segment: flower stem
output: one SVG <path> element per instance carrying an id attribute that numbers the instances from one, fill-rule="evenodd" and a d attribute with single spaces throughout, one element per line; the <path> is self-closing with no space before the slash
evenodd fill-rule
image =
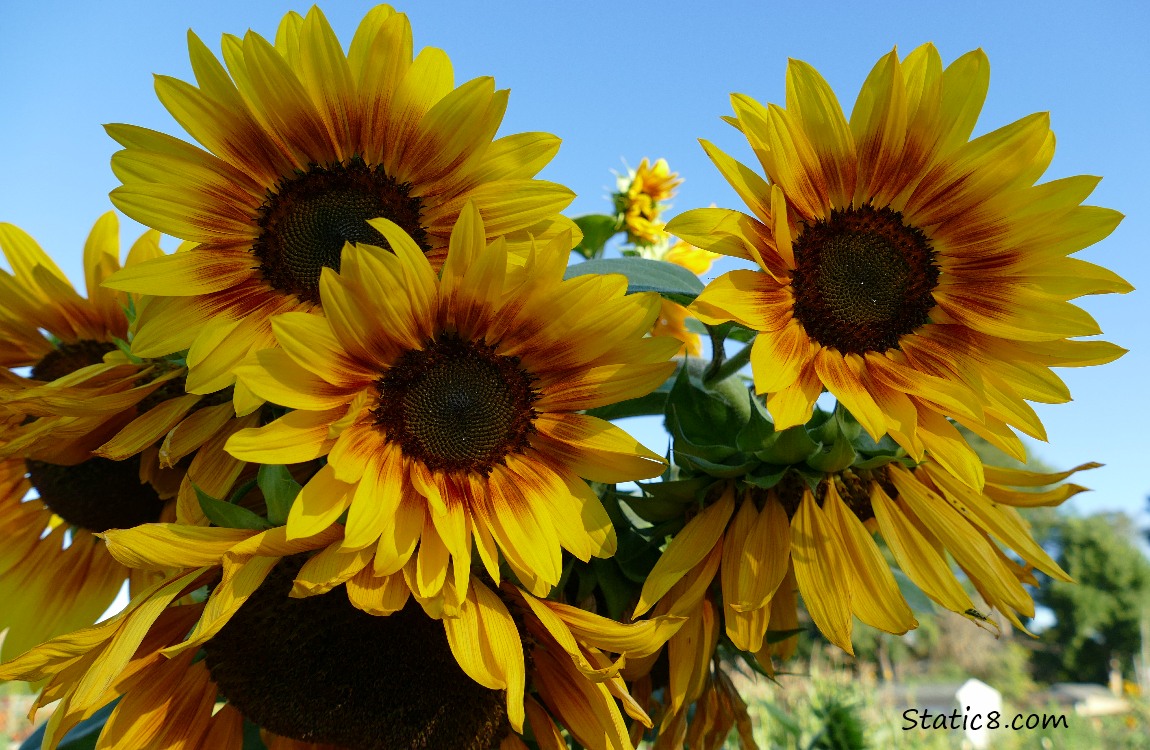
<path id="1" fill-rule="evenodd" d="M 749 343 L 725 361 L 721 355 L 717 358 L 712 360 L 712 364 L 704 376 L 704 383 L 719 382 L 735 374 L 749 363 L 751 355 L 752 344 Z"/>

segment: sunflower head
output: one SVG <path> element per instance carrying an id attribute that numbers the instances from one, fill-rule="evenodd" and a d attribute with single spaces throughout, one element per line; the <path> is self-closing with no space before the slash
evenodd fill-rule
<path id="1" fill-rule="evenodd" d="M 400 225 L 425 252 L 431 250 L 425 228 L 421 225 L 422 201 L 410 195 L 412 185 L 398 183 L 379 166 L 370 167 L 357 155 L 346 164 L 336 163 L 326 167 L 313 165 L 306 172 L 281 180 L 258 210 L 260 233 L 252 246 L 252 252 L 260 262 L 260 274 L 269 285 L 285 294 L 293 294 L 303 302 L 319 303 L 319 281 L 322 268 L 339 269 L 343 245 L 363 243 L 387 247 L 386 239 L 368 223 L 369 219 L 385 217 Z"/>
<path id="2" fill-rule="evenodd" d="M 682 182 L 677 173 L 671 173 L 666 159 L 660 159 L 652 165 L 647 158 L 643 159 L 637 168 L 618 178 L 614 200 L 617 213 L 622 216 L 628 242 L 638 247 L 649 247 L 665 240 L 664 223 L 659 220 L 675 190 Z"/>
<path id="3" fill-rule="evenodd" d="M 750 215 L 719 208 L 697 209 L 675 217 L 667 229 L 699 247 L 750 261 L 756 269 L 731 271 L 709 284 L 690 309 L 704 323 L 736 322 L 758 333 L 750 356 L 756 386 L 779 429 L 807 423 L 822 389 L 829 390 L 876 441 L 888 434 L 917 461 L 927 452 L 975 490 L 984 484 L 981 463 L 948 420 L 952 419 L 1023 461 L 1023 445 L 1011 428 L 1044 440 L 1042 424 L 1026 401 L 1062 402 L 1070 396 L 1049 365 L 1078 366 L 1109 361 L 1125 351 L 1108 343 L 1073 340 L 1100 332 L 1093 319 L 1070 301 L 1086 294 L 1130 291 L 1131 285 L 1107 270 L 1068 256 L 1112 232 L 1121 217 L 1116 211 L 1080 205 L 1098 180 L 1079 176 L 1036 184 L 1052 158 L 1055 142 L 1046 115 L 1034 115 L 970 140 L 989 83 L 988 63 L 982 51 L 969 52 L 944 69 L 934 46 L 923 45 L 901 60 L 895 51 L 881 59 L 868 76 L 848 119 L 826 81 L 808 64 L 792 60 L 787 71 L 786 106 L 764 105 L 744 95 L 732 95 L 734 125 L 746 136 L 765 177 L 704 140 L 705 151 L 751 209 Z"/>
<path id="4" fill-rule="evenodd" d="M 9 344 L 0 355 L 0 420 L 5 426 L 0 444 L 0 533 L 13 551 L 10 561 L 20 573 L 0 576 L 0 597 L 10 604 L 0 616 L 0 630 L 8 629 L 2 652 L 9 656 L 59 633 L 91 624 L 109 607 L 127 578 L 134 592 L 145 582 L 111 557 L 96 534 L 179 516 L 201 521 L 194 486 L 215 493 L 234 483 L 243 465 L 221 450 L 227 435 L 254 419 L 235 420 L 230 404 L 185 393 L 186 368 L 176 360 L 134 358 L 125 351 L 138 322 L 149 315 L 151 301 L 101 285 L 122 267 L 117 218 L 110 211 L 96 222 L 85 243 L 83 257 L 88 297 L 79 296 L 48 256 L 27 234 L 10 225 L 0 225 L 0 244 L 13 273 L 0 271 L 0 332 Z M 158 232 L 148 230 L 129 249 L 122 269 L 130 271 L 161 255 Z"/>
<path id="5" fill-rule="evenodd" d="M 520 747 L 522 735 L 560 739 L 563 727 L 588 748 L 606 740 L 613 747 L 630 748 L 620 707 L 645 728 L 653 724 L 617 675 L 627 659 L 649 659 L 683 623 L 681 617 L 663 617 L 625 625 L 565 604 L 539 599 L 513 585 L 472 580 L 455 616 L 438 620 L 429 615 L 427 601 L 411 593 L 401 573 L 378 576 L 366 558 L 336 573 L 331 562 L 340 558 L 327 546 L 339 532 L 290 541 L 280 526 L 262 532 L 175 524 L 153 524 L 106 534 L 109 547 L 121 562 L 139 569 L 176 568 L 133 599 L 123 611 L 92 629 L 60 637 L 0 667 L 0 679 L 49 680 L 44 697 L 63 698 L 59 715 L 48 727 L 45 743 L 50 747 L 84 716 L 112 698 L 120 697 L 100 740 L 146 747 L 176 736 L 199 747 L 230 746 L 241 741 L 245 721 L 259 725 L 266 741 L 374 748 L 475 748 Z M 83 690 L 92 679 L 108 679 L 111 692 Z M 207 598 L 187 596 L 207 585 Z"/>
<path id="6" fill-rule="evenodd" d="M 345 247 L 365 244 L 390 250 L 388 239 L 368 222 L 381 217 L 398 225 L 435 269 L 443 264 L 451 231 L 465 205 L 473 202 L 486 217 L 490 237 L 506 236 L 507 251 L 524 260 L 533 238 L 547 242 L 575 225 L 558 213 L 574 198 L 569 189 L 533 178 L 557 151 L 559 139 L 539 132 L 496 137 L 509 97 L 486 76 L 455 87 L 450 59 L 440 50 L 429 48 L 414 55 L 408 17 L 382 4 L 367 13 L 346 52 L 319 9 L 285 15 L 273 43 L 254 33 L 223 37 L 224 64 L 193 33 L 188 36 L 195 84 L 160 75 L 155 88 L 162 103 L 199 146 L 128 124 L 109 125 L 108 132 L 125 148 L 113 156 L 113 169 L 123 184 L 111 193 L 113 202 L 130 217 L 191 243 L 187 250 L 114 275 L 108 285 L 157 297 L 131 344 L 135 355 L 152 358 L 189 349 L 188 391 L 205 395 L 233 384 L 237 365 L 254 362 L 254 351 L 276 346 L 270 317 L 288 311 L 320 311 L 322 269 L 342 270 Z M 241 387 L 234 393 L 238 412 L 251 413 L 260 402 Z M 386 294 L 404 294 L 403 280 Z"/>
<path id="7" fill-rule="evenodd" d="M 281 560 L 220 631 L 203 644 L 206 665 L 222 696 L 248 719 L 277 734 L 305 741 L 366 748 L 419 747 L 450 747 L 465 750 L 491 750 L 510 730 L 504 692 L 483 686 L 466 675 L 454 658 L 442 624 L 426 615 L 414 599 L 389 616 L 371 615 L 353 606 L 342 587 L 326 594 L 302 598 L 288 596 L 307 556 L 299 555 Z"/>
<path id="8" fill-rule="evenodd" d="M 439 596 L 450 573 L 459 594 L 466 592 L 473 543 L 491 579 L 499 582 L 501 555 L 528 589 L 541 594 L 559 581 L 561 548 L 585 560 L 614 553 L 615 532 L 600 502 L 583 479 L 612 482 L 658 475 L 664 463 L 616 427 L 580 411 L 644 394 L 666 380 L 677 341 L 646 336 L 660 308 L 657 296 L 625 295 L 622 279 L 602 277 L 561 278 L 573 242 L 570 235 L 535 246 L 522 269 L 509 265 L 505 239 L 487 242 L 483 218 L 474 206 L 463 211 L 439 275 L 411 237 L 392 221 L 371 221 L 393 250 L 365 245 L 345 248 L 341 272 L 323 271 L 320 286 L 326 318 L 297 313 L 278 316 L 272 323 L 282 349 L 260 352 L 258 366 L 239 368 L 241 383 L 262 398 L 298 410 L 263 428 L 238 434 L 227 443 L 233 457 L 270 463 L 289 463 L 303 456 L 328 456 L 327 465 L 303 488 L 286 522 L 289 536 L 308 536 L 330 527 L 347 510 L 342 548 L 372 557 L 376 572 L 388 575 L 416 561 L 413 590 L 451 610 L 459 604 Z M 404 295 L 384 291 L 403 287 Z"/>

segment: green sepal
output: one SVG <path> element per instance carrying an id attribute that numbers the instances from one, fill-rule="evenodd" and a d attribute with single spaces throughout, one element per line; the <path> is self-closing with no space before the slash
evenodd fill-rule
<path id="1" fill-rule="evenodd" d="M 678 464 L 682 467 L 702 472 L 717 478 L 736 478 L 744 475 L 759 464 L 758 460 L 743 454 L 734 454 L 725 461 L 715 462 L 693 455 L 689 452 L 682 453 L 676 450 L 675 457 Z M 677 447 L 684 441 L 676 441 Z"/>
<path id="2" fill-rule="evenodd" d="M 207 518 L 215 525 L 221 527 L 262 531 L 273 527 L 272 523 L 244 507 L 211 497 L 193 483 L 193 488 L 196 493 L 200 506 Z"/>
<path id="3" fill-rule="evenodd" d="M 254 478 L 246 481 L 237 488 L 228 499 L 226 502 L 234 505 L 239 503 L 251 490 L 257 486 L 257 482 Z"/>
<path id="4" fill-rule="evenodd" d="M 844 410 L 836 408 L 833 415 L 829 415 L 814 429 L 812 437 L 821 443 L 820 447 L 806 458 L 806 465 L 817 471 L 828 473 L 838 472 L 849 467 L 855 462 L 857 456 L 850 439 L 857 436 L 861 428 L 857 422 L 847 416 Z"/>
<path id="5" fill-rule="evenodd" d="M 777 680 L 775 676 L 765 670 L 758 662 L 754 655 L 751 653 L 740 650 L 724 638 L 719 640 L 718 650 L 721 658 L 725 661 L 730 662 L 736 658 L 743 662 L 750 670 L 772 682 L 777 684 Z"/>
<path id="6" fill-rule="evenodd" d="M 773 422 L 764 405 L 758 397 L 753 396 L 748 399 L 751 406 L 748 421 L 737 434 L 735 440 L 736 447 L 742 452 L 753 453 L 766 449 L 777 437 Z"/>
<path id="7" fill-rule="evenodd" d="M 749 343 L 755 338 L 757 332 L 731 321 L 712 326 L 705 324 L 693 317 L 689 317 L 683 322 L 687 331 L 700 335 L 710 337 L 712 329 L 718 338 L 724 341 L 728 338 L 743 343 Z"/>
<path id="8" fill-rule="evenodd" d="M 285 465 L 261 465 L 257 474 L 257 483 L 264 496 L 267 509 L 268 520 L 275 526 L 285 525 L 291 507 L 302 486 L 292 476 Z"/>
<path id="9" fill-rule="evenodd" d="M 777 485 L 791 468 L 790 466 L 777 466 L 769 464 L 760 464 L 756 469 L 742 478 L 743 482 L 761 489 L 769 489 Z"/>
<path id="10" fill-rule="evenodd" d="M 667 399 L 666 424 L 675 441 L 675 452 L 718 464 L 738 452 L 731 444 L 730 436 L 738 434 L 750 419 L 752 409 L 748 390 L 737 377 L 705 385 L 700 372 L 695 372 L 698 368 L 689 364 L 680 368 Z"/>
<path id="11" fill-rule="evenodd" d="M 877 442 L 872 439 L 869 434 L 861 430 L 852 440 L 853 447 L 861 454 L 868 456 L 882 455 L 887 456 L 905 455 L 905 451 L 889 435 L 885 435 Z"/>
<path id="12" fill-rule="evenodd" d="M 854 462 L 857 456 L 849 441 L 844 439 L 830 444 L 821 446 L 818 451 L 806 458 L 806 464 L 814 470 L 826 473 L 834 473 L 850 467 Z"/>
<path id="13" fill-rule="evenodd" d="M 140 364 L 144 362 L 143 359 L 133 354 L 131 350 L 131 346 L 129 342 L 115 336 L 112 341 L 115 346 L 134 364 Z"/>
<path id="14" fill-rule="evenodd" d="M 907 463 L 905 457 L 882 455 L 877 455 L 865 459 L 859 460 L 852 464 L 851 468 L 860 470 L 875 469 L 893 462 L 902 462 L 909 468 L 913 467 L 913 462 Z"/>
<path id="15" fill-rule="evenodd" d="M 583 239 L 574 250 L 586 259 L 595 258 L 602 254 L 605 245 L 619 230 L 619 222 L 617 217 L 598 214 L 592 214 L 574 218 L 573 220 L 583 234 Z"/>
<path id="16" fill-rule="evenodd" d="M 569 266 L 565 274 L 565 279 L 591 274 L 621 274 L 628 279 L 628 293 L 645 292 L 655 292 L 682 304 L 689 304 L 703 291 L 704 285 L 695 275 L 686 269 L 672 263 L 636 257 L 624 257 L 607 259 L 597 258 Z"/>
<path id="17" fill-rule="evenodd" d="M 811 492 L 815 493 L 819 485 L 826 479 L 826 475 L 821 472 L 814 471 L 803 465 L 795 465 L 790 467 L 803 478 Z"/>
<path id="18" fill-rule="evenodd" d="M 781 465 L 801 464 L 821 447 L 819 443 L 811 439 L 804 425 L 798 425 L 776 433 L 773 439 L 768 441 L 767 445 L 755 452 L 756 457 L 767 463 Z"/>

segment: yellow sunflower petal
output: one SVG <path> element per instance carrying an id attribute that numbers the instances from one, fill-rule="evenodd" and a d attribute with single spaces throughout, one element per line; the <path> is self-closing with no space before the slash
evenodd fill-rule
<path id="1" fill-rule="evenodd" d="M 842 542 L 847 569 L 855 576 L 856 585 L 852 587 L 851 607 L 860 620 L 867 624 L 890 633 L 903 634 L 918 624 L 900 591 L 888 565 L 871 536 L 862 523 L 844 503 L 831 479 L 827 484 L 828 489 L 824 505 L 827 520 Z"/>
<path id="2" fill-rule="evenodd" d="M 623 430 L 608 422 L 588 415 L 566 414 L 542 415 L 534 422 L 539 434 L 548 439 L 547 454 L 559 456 L 574 473 L 591 481 L 613 483 L 650 478 L 662 473 L 665 463 L 661 457 L 647 449 Z"/>
<path id="3" fill-rule="evenodd" d="M 218 564 L 226 552 L 239 542 L 254 536 L 257 532 L 249 530 L 212 527 L 189 526 L 181 524 L 154 523 L 141 525 L 130 529 L 111 529 L 102 534 L 109 552 L 124 565 L 134 568 L 163 568 L 208 566 Z"/>
<path id="4" fill-rule="evenodd" d="M 732 320 L 756 331 L 777 331 L 790 321 L 789 309 L 789 295 L 775 284 L 764 274 L 746 270 L 736 270 L 727 273 L 710 282 L 689 309 L 691 313 L 704 322 L 716 324 Z"/>
<path id="5" fill-rule="evenodd" d="M 944 559 L 905 516 L 900 506 L 890 499 L 878 484 L 873 484 L 871 490 L 871 501 L 877 523 L 883 537 L 902 570 L 930 597 L 943 606 L 955 612 L 964 612 L 968 609 L 973 608 L 973 604 L 960 585 Z"/>
<path id="6" fill-rule="evenodd" d="M 713 503 L 688 522 L 680 532 L 673 537 L 644 583 L 635 611 L 635 616 L 640 616 L 646 612 L 688 571 L 706 557 L 719 541 L 728 522 L 734 511 L 735 502 L 733 489 L 728 486 L 717 502 Z"/>
<path id="7" fill-rule="evenodd" d="M 325 465 L 308 483 L 303 486 L 292 505 L 287 520 L 287 530 L 289 538 L 298 539 L 315 535 L 332 525 L 351 503 L 355 487 L 335 479 L 334 471 L 330 465 Z"/>
<path id="8" fill-rule="evenodd" d="M 822 509 L 817 505 L 810 491 L 805 491 L 791 524 L 791 558 L 801 594 L 812 619 L 826 637 L 845 651 L 852 654 L 851 634 L 853 626 L 851 607 L 853 588 L 841 554 L 842 544 Z"/>
<path id="9" fill-rule="evenodd" d="M 226 450 L 234 456 L 243 460 L 271 464 L 301 463 L 327 454 L 335 441 L 329 436 L 328 424 L 343 413 L 341 408 L 318 412 L 294 411 L 261 428 L 244 429 L 232 436 L 227 442 Z"/>

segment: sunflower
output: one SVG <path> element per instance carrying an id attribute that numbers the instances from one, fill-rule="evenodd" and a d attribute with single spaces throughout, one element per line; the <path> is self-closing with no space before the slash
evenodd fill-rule
<path id="1" fill-rule="evenodd" d="M 81 717 L 120 696 L 96 747 L 239 748 L 244 718 L 262 727 L 268 746 L 294 750 L 313 747 L 522 749 L 521 735 L 528 727 L 541 748 L 562 748 L 561 726 L 586 747 L 631 749 L 620 707 L 636 721 L 652 724 L 630 695 L 618 673 L 628 657 L 644 658 L 658 648 L 682 621 L 668 616 L 626 626 L 564 604 L 541 600 L 507 583 L 498 588 L 473 580 L 455 618 L 430 618 L 404 580 L 411 570 L 378 577 L 365 558 L 353 576 L 330 581 L 330 543 L 341 532 L 334 528 L 308 539 L 288 540 L 283 526 L 261 532 L 152 523 L 131 530 L 108 532 L 108 544 L 124 563 L 134 566 L 180 569 L 139 596 L 111 621 L 54 640 L 0 668 L 0 679 L 48 680 L 39 702 L 63 699 L 48 724 L 44 747 L 52 747 Z M 186 595 L 206 584 L 212 589 L 206 601 L 190 603 Z M 322 584 L 325 591 L 301 598 L 296 593 Z"/>
<path id="2" fill-rule="evenodd" d="M 1107 236 L 1122 218 L 1115 210 L 1080 205 L 1099 180 L 1079 175 L 1036 185 L 1055 152 L 1048 114 L 1036 114 L 969 141 L 989 84 L 988 64 L 983 51 L 967 53 L 944 70 L 935 47 L 925 44 L 900 61 L 896 51 L 881 59 L 865 82 L 848 122 L 827 82 L 809 65 L 791 60 L 787 70 L 787 106 L 763 105 L 744 95 L 732 95 L 735 117 L 727 119 L 745 135 L 766 174 L 766 179 L 704 140 L 703 148 L 754 214 L 716 208 L 691 210 L 673 219 L 667 230 L 694 245 L 753 262 L 757 269 L 732 271 L 711 282 L 691 308 L 707 324 L 733 320 L 758 332 L 751 355 L 756 390 L 765 394 L 778 430 L 805 423 L 825 386 L 877 439 L 888 433 L 918 461 L 925 451 L 973 488 L 983 485 L 981 463 L 947 418 L 953 419 L 1022 461 L 1025 453 L 1011 426 L 1037 439 L 1046 439 L 1042 424 L 1027 401 L 1056 403 L 1070 400 L 1067 388 L 1049 367 L 1099 364 L 1118 358 L 1125 350 L 1105 342 L 1073 340 L 1100 332 L 1094 319 L 1069 301 L 1088 294 L 1130 291 L 1130 285 L 1107 269 L 1067 256 Z"/>
<path id="3" fill-rule="evenodd" d="M 882 631 L 901 635 L 918 624 L 897 585 L 890 567 L 872 536 L 878 532 L 902 572 L 936 603 L 983 626 L 998 629 L 998 624 L 981 612 L 951 570 L 946 554 L 956 562 L 987 606 L 1027 633 L 1017 614 L 1033 618 L 1035 606 L 1022 584 L 1037 585 L 1034 569 L 1063 582 L 1071 579 L 1034 540 L 1016 508 L 1058 505 L 1085 488 L 1071 483 L 1042 490 L 1096 464 L 1084 464 L 1069 471 L 1049 474 L 985 466 L 985 490 L 977 492 L 930 459 L 910 470 L 897 461 L 872 469 L 850 469 L 823 477 L 815 492 L 797 472 L 790 472 L 773 489 L 738 489 L 734 481 L 720 485 L 715 498 L 670 541 L 645 583 L 634 615 L 671 613 L 696 619 L 708 653 L 678 666 L 684 673 L 675 689 L 676 656 L 671 653 L 672 711 L 692 700 L 689 676 L 703 672 L 717 642 L 720 617 L 709 590 L 716 578 L 722 591 L 722 619 L 727 637 L 737 649 L 755 654 L 768 670 L 771 656 L 793 651 L 793 642 L 769 643 L 766 632 L 797 629 L 797 593 L 801 595 L 811 619 L 827 639 L 850 654 L 853 617 Z M 705 617 L 695 615 L 703 602 L 715 610 Z M 690 619 L 675 637 L 689 633 Z"/>
<path id="4" fill-rule="evenodd" d="M 443 260 L 451 227 L 467 201 L 480 207 L 492 235 L 509 235 L 509 251 L 525 250 L 528 236 L 547 239 L 574 225 L 558 214 L 574 197 L 565 187 L 531 179 L 555 154 L 560 140 L 545 133 L 523 133 L 492 140 L 503 118 L 508 91 L 495 91 L 492 78 L 477 78 L 455 89 L 450 61 L 442 51 L 428 47 L 413 59 L 409 19 L 385 5 L 368 12 L 345 55 L 320 9 L 285 15 L 273 45 L 255 33 L 222 39 L 226 69 L 194 34 L 189 33 L 190 57 L 198 86 L 161 75 L 156 80 L 157 95 L 172 115 L 205 149 L 159 133 L 130 125 L 109 125 L 108 132 L 125 148 L 113 157 L 113 170 L 124 184 L 112 192 L 113 204 L 139 222 L 193 243 L 196 247 L 123 272 L 108 282 L 114 288 L 156 295 L 152 317 L 133 340 L 133 352 L 146 358 L 189 349 L 188 391 L 209 394 L 234 382 L 233 367 L 257 349 L 275 345 L 268 319 L 278 313 L 319 308 L 321 268 L 339 269 L 344 242 L 386 245 L 386 241 L 366 220 L 383 216 L 401 225 L 436 268 Z M 235 393 L 238 408 L 249 412 L 256 403 L 241 390 Z"/>
<path id="5" fill-rule="evenodd" d="M 239 367 L 241 382 L 260 398 L 297 410 L 261 428 L 242 431 L 228 441 L 227 450 L 240 460 L 286 464 L 327 455 L 327 463 L 299 493 L 286 522 L 291 538 L 313 535 L 332 526 L 347 511 L 342 549 L 348 557 L 373 557 L 376 574 L 390 574 L 417 558 L 417 593 L 429 598 L 441 590 L 452 568 L 458 593 L 466 593 L 473 540 L 489 576 L 500 581 L 500 551 L 520 581 L 539 596 L 560 580 L 561 547 L 583 560 L 614 554 L 615 532 L 599 499 L 583 479 L 610 483 L 657 476 L 665 462 L 611 423 L 577 412 L 650 393 L 672 373 L 677 340 L 644 337 L 659 310 L 659 297 L 645 294 L 624 296 L 626 280 L 619 276 L 582 276 L 562 281 L 572 239 L 569 233 L 533 250 L 522 273 L 509 274 L 504 240 L 489 243 L 478 209 L 467 207 L 451 236 L 451 250 L 439 278 L 414 240 L 392 221 L 372 220 L 394 252 L 367 245 L 345 247 L 342 272 L 325 271 L 320 283 L 326 317 L 291 312 L 272 320 L 280 348 L 260 352 L 257 365 Z"/>
<path id="6" fill-rule="evenodd" d="M 88 299 L 81 297 L 35 240 L 13 225 L 0 224 L 0 245 L 14 273 L 0 272 L 0 328 L 7 344 L 0 357 L 0 421 L 5 427 L 0 444 L 0 535 L 6 542 L 0 557 L 0 630 L 8 628 L 1 653 L 8 658 L 51 636 L 92 623 L 109 606 L 130 572 L 110 557 L 95 533 L 174 516 L 173 498 L 178 494 L 198 512 L 190 482 L 211 490 L 231 484 L 242 464 L 222 451 L 223 442 L 239 427 L 255 424 L 252 419 L 235 420 L 229 404 L 213 405 L 183 392 L 182 367 L 130 358 L 117 348 L 131 336 L 126 306 L 134 308 L 139 301 L 100 286 L 102 281 L 120 267 L 118 220 L 110 211 L 96 222 L 83 250 Z M 157 232 L 147 232 L 133 246 L 125 262 L 128 268 L 160 254 Z"/>
<path id="7" fill-rule="evenodd" d="M 665 239 L 664 224 L 659 221 L 660 215 L 677 188 L 682 182 L 677 173 L 672 173 L 666 160 L 661 158 L 652 165 L 647 158 L 643 158 L 639 166 L 617 180 L 618 191 L 614 196 L 615 208 L 622 217 L 628 243 L 640 247 L 648 247 L 658 244 Z"/>

